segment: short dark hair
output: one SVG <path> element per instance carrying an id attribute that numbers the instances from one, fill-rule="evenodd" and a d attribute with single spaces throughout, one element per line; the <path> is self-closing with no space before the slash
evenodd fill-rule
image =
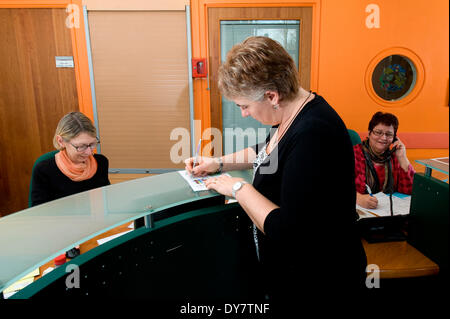
<path id="1" fill-rule="evenodd" d="M 392 125 L 394 129 L 394 133 L 396 136 L 399 124 L 398 118 L 394 115 L 390 113 L 376 112 L 373 116 L 369 123 L 369 128 L 368 126 L 369 131 L 372 131 L 374 127 L 381 123 L 382 124 L 387 126 L 391 126 Z"/>

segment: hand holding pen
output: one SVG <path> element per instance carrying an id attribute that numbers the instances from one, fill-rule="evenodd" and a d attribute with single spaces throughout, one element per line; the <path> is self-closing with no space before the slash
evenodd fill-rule
<path id="1" fill-rule="evenodd" d="M 185 168 L 187 172 L 196 177 L 206 176 L 207 175 L 213 173 L 217 171 L 217 164 L 218 166 L 217 160 L 211 157 L 206 157 L 200 156 L 201 152 L 200 151 L 201 143 L 201 139 L 198 144 L 196 153 L 194 157 L 189 158 L 185 160 Z"/>
<path id="2" fill-rule="evenodd" d="M 363 198 L 361 199 L 362 205 L 359 205 L 366 208 L 376 208 L 378 205 L 378 200 L 377 198 L 373 196 L 371 188 L 366 183 L 366 189 L 368 193 L 368 195 L 363 195 Z"/>

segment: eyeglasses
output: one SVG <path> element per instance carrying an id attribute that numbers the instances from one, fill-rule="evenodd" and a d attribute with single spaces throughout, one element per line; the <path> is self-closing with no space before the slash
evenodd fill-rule
<path id="1" fill-rule="evenodd" d="M 85 144 L 78 146 L 75 145 L 69 142 L 76 150 L 78 152 L 84 152 L 87 148 L 94 149 L 95 149 L 100 142 L 98 139 L 96 142 L 91 143 L 87 145 Z"/>
<path id="2" fill-rule="evenodd" d="M 382 137 L 384 135 L 387 137 L 385 138 L 392 139 L 394 136 L 394 134 L 390 132 L 385 132 L 378 130 L 372 130 L 372 132 L 375 136 L 380 137 Z"/>

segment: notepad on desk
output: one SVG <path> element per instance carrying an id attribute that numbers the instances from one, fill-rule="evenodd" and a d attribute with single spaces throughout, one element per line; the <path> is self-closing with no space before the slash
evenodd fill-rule
<path id="1" fill-rule="evenodd" d="M 3 290 L 4 298 L 7 299 L 14 294 L 25 287 L 34 282 L 34 277 L 39 275 L 40 273 L 39 268 L 37 268 L 14 283 L 5 289 Z"/>
<path id="2" fill-rule="evenodd" d="M 377 208 L 373 209 L 364 208 L 358 205 L 356 205 L 357 210 L 360 218 L 382 217 L 387 216 L 391 216 L 389 195 L 380 192 L 372 195 L 378 199 L 378 204 Z M 411 201 L 411 196 L 400 193 L 395 193 L 392 195 L 393 205 L 393 215 L 405 215 L 409 214 Z"/>

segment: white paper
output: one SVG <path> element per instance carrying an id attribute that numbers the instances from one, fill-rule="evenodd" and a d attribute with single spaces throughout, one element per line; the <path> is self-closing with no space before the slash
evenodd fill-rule
<path id="1" fill-rule="evenodd" d="M 364 214 L 359 214 L 361 219 L 363 218 L 389 216 L 391 215 L 390 208 L 390 204 L 389 195 L 380 192 L 372 195 L 378 199 L 378 204 L 377 208 L 373 209 L 369 209 L 356 205 L 356 208 Z M 411 201 L 411 196 L 403 196 L 401 198 L 393 194 L 392 198 L 393 202 L 393 215 L 405 215 L 409 214 Z"/>
<path id="2" fill-rule="evenodd" d="M 43 273 L 42 276 L 44 276 L 54 270 L 54 268 L 52 267 L 47 268 Z"/>
<path id="3" fill-rule="evenodd" d="M 107 242 L 123 235 L 131 231 L 133 230 L 131 230 L 129 231 L 127 231 L 117 234 L 101 239 L 97 240 L 97 241 L 99 245 L 103 244 Z"/>
<path id="4" fill-rule="evenodd" d="M 7 288 L 3 291 L 4 295 L 4 298 L 8 299 L 11 296 L 20 290 L 24 288 L 30 284 L 34 282 L 34 277 L 30 277 L 32 278 L 28 278 L 22 279 L 16 282 Z"/>
<path id="5" fill-rule="evenodd" d="M 206 191 L 208 190 L 204 182 L 208 179 L 223 175 L 226 175 L 231 176 L 228 174 L 221 174 L 209 175 L 202 177 L 194 177 L 189 174 L 186 170 L 181 170 L 177 172 L 188 182 L 188 183 L 192 190 L 196 192 L 199 191 Z"/>

